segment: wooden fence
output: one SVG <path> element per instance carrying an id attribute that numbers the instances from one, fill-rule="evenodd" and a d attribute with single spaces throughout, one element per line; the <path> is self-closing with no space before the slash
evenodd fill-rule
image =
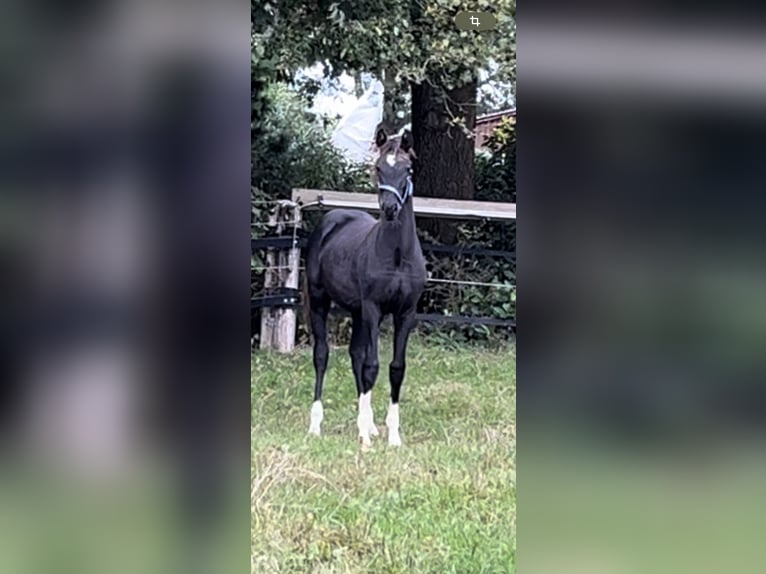
<path id="1" fill-rule="evenodd" d="M 512 221 L 516 219 L 516 203 L 506 203 L 445 199 L 439 198 L 413 197 L 413 204 L 415 216 L 431 217 L 447 219 L 469 220 L 473 219 L 503 221 Z M 345 208 L 359 209 L 371 212 L 378 212 L 378 194 L 357 193 L 304 189 L 297 189 L 292 191 L 292 201 L 307 206 L 306 208 L 320 208 L 324 209 Z"/>
<path id="2" fill-rule="evenodd" d="M 292 193 L 292 199 L 275 202 L 269 218 L 268 230 L 265 236 L 251 241 L 252 252 L 264 250 L 266 255 L 264 286 L 266 294 L 251 301 L 252 309 L 261 309 L 260 348 L 266 348 L 285 353 L 294 350 L 297 325 L 296 311 L 301 304 L 299 285 L 300 269 L 300 251 L 306 236 L 302 226 L 304 210 L 346 208 L 378 212 L 377 195 L 319 190 L 295 189 Z M 437 198 L 414 197 L 415 216 L 467 220 L 515 221 L 517 205 L 509 203 L 452 200 Z M 448 323 L 477 324 L 513 327 L 516 321 L 491 317 L 472 317 L 431 314 L 418 314 L 419 321 Z M 484 255 L 511 259 L 515 254 L 502 251 L 423 244 L 424 252 Z"/>

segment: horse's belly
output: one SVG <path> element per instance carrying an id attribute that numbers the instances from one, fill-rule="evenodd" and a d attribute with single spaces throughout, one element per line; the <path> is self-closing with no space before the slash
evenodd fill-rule
<path id="1" fill-rule="evenodd" d="M 338 283 L 331 281 L 324 281 L 325 289 L 332 300 L 341 307 L 349 311 L 353 311 L 361 307 L 361 303 L 358 290 L 346 282 Z"/>
<path id="2" fill-rule="evenodd" d="M 353 311 L 361 306 L 358 284 L 354 279 L 355 275 L 353 263 L 340 252 L 336 252 L 333 257 L 326 253 L 322 260 L 320 266 L 320 282 L 325 292 L 335 303 L 348 310 Z"/>

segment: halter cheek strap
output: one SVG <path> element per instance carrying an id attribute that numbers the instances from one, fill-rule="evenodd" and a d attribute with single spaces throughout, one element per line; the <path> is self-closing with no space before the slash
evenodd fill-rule
<path id="1" fill-rule="evenodd" d="M 380 190 L 389 191 L 395 195 L 399 202 L 400 206 L 404 204 L 407 199 L 413 195 L 413 185 L 412 181 L 409 176 L 406 181 L 406 184 L 404 196 L 403 197 L 399 190 L 392 186 L 383 184 L 378 186 Z"/>

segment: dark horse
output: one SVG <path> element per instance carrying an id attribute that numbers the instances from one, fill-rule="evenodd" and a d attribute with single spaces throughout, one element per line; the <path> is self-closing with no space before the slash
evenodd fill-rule
<path id="1" fill-rule="evenodd" d="M 338 209 L 328 212 L 308 241 L 306 265 L 308 312 L 314 339 L 313 360 L 316 374 L 314 400 L 311 411 L 310 433 L 319 435 L 323 412 L 321 401 L 323 382 L 328 360 L 328 347 L 326 339 L 326 322 L 332 301 L 351 312 L 353 321 L 351 341 L 349 349 L 358 395 L 358 429 L 363 448 L 370 447 L 370 437 L 378 434 L 371 405 L 371 392 L 379 372 L 378 345 L 380 324 L 387 313 L 393 315 L 394 331 L 393 359 L 389 366 L 391 393 L 386 423 L 389 445 L 400 446 L 399 423 L 399 398 L 406 367 L 405 357 L 409 333 L 415 325 L 416 306 L 426 282 L 426 268 L 416 229 L 412 202 L 413 188 L 411 179 L 413 154 L 411 133 L 406 132 L 399 138 L 388 138 L 384 130 L 378 130 L 375 141 L 379 154 L 374 166 L 373 180 L 377 187 L 381 217 L 377 219 L 361 211 Z"/>

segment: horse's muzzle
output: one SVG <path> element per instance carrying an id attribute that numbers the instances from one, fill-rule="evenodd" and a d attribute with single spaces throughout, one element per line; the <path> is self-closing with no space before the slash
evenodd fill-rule
<path id="1" fill-rule="evenodd" d="M 390 221 L 394 220 L 398 216 L 399 207 L 393 204 L 383 205 L 383 213 L 386 219 Z"/>

